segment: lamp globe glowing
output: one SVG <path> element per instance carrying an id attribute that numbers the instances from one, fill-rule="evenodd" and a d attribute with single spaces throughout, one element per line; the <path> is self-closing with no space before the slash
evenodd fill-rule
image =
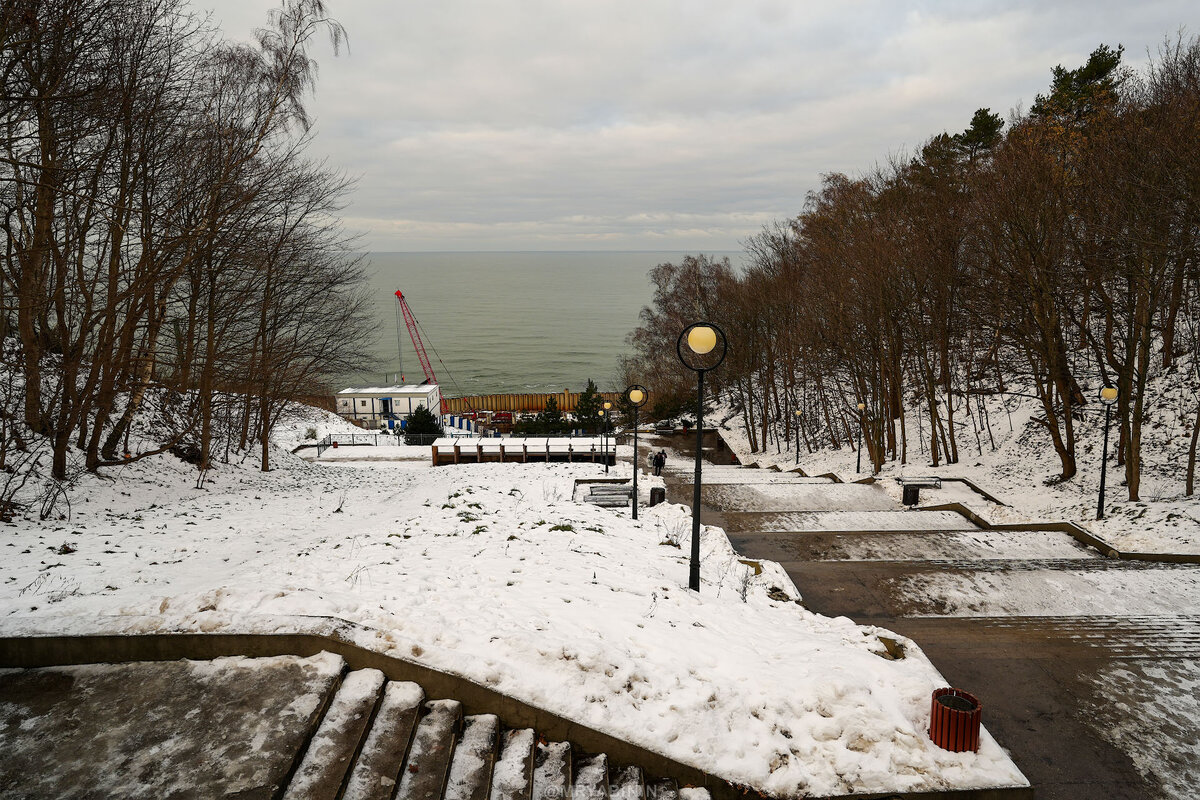
<path id="1" fill-rule="evenodd" d="M 865 403 L 861 402 L 857 404 L 857 408 L 861 411 L 865 409 Z"/>
<path id="2" fill-rule="evenodd" d="M 640 389 L 635 388 L 629 391 L 628 396 L 629 401 L 636 405 L 642 403 L 645 398 L 644 392 Z"/>
<path id="3" fill-rule="evenodd" d="M 717 341 L 716 333 L 714 329 L 705 325 L 698 325 L 690 330 L 687 337 L 687 342 L 690 349 L 697 354 L 702 355 L 709 353 L 715 348 Z"/>
<path id="4" fill-rule="evenodd" d="M 1106 405 L 1111 405 L 1116 402 L 1118 395 L 1118 390 L 1114 387 L 1103 387 L 1100 392 L 1100 400 Z"/>

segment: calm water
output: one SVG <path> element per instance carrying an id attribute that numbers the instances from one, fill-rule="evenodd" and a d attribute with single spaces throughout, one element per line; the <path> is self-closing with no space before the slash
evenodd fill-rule
<path id="1" fill-rule="evenodd" d="M 434 371 L 447 395 L 581 390 L 591 377 L 601 389 L 616 389 L 617 357 L 628 351 L 624 339 L 638 325 L 640 309 L 653 299 L 647 272 L 658 263 L 679 261 L 682 252 L 505 252 L 501 253 L 371 253 L 368 257 L 373 289 L 377 294 L 378 335 L 375 343 L 378 365 L 373 373 L 347 376 L 347 383 L 376 384 L 398 371 L 395 289 L 401 289 L 420 326 Z M 421 382 L 423 374 L 406 329 L 400 324 L 404 375 L 409 382 Z"/>

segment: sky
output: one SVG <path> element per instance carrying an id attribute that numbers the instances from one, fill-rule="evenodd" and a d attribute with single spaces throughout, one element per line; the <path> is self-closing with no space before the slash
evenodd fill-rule
<path id="1" fill-rule="evenodd" d="M 1008 116 L 1047 89 L 1053 66 L 1078 67 L 1099 44 L 1125 45 L 1127 65 L 1143 66 L 1167 37 L 1198 35 L 1194 0 L 1057 2 L 809 2 L 773 0 L 435 0 L 325 0 L 330 13 L 348 32 L 349 47 L 336 56 L 326 41 L 312 48 L 321 70 L 309 108 L 316 120 L 311 153 L 358 181 L 342 218 L 369 251 L 651 250 L 701 252 L 736 250 L 765 224 L 796 216 L 825 173 L 860 174 L 944 131 L 962 131 L 978 107 Z M 230 39 L 248 39 L 280 0 L 193 0 Z"/>

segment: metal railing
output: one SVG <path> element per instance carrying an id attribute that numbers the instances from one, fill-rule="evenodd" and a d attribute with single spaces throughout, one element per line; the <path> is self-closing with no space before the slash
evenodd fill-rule
<path id="1" fill-rule="evenodd" d="M 318 458 L 326 450 L 335 446 L 395 446 L 403 442 L 403 436 L 398 437 L 389 433 L 351 433 L 347 434 L 329 434 L 317 443 L 317 452 Z"/>

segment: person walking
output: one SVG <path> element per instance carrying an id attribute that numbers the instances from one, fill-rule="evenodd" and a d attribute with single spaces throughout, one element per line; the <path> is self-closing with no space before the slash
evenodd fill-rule
<path id="1" fill-rule="evenodd" d="M 665 451 L 660 450 L 659 452 L 655 454 L 653 461 L 654 471 L 654 476 L 660 476 L 665 465 L 666 456 L 665 455 Z"/>

